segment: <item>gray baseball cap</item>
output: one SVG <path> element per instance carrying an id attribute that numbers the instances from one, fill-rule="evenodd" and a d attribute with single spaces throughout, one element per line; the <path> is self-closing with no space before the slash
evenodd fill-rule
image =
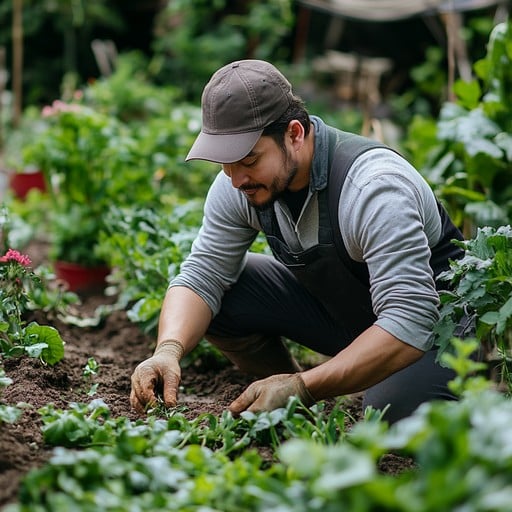
<path id="1" fill-rule="evenodd" d="M 232 163 L 243 159 L 252 149 L 260 137 L 264 128 L 276 120 L 287 110 L 293 99 L 292 87 L 286 78 L 271 64 L 265 61 L 249 59 L 236 61 L 226 65 L 215 72 L 204 89 L 201 102 L 202 110 L 202 128 L 185 160 L 199 159 L 220 163 Z"/>

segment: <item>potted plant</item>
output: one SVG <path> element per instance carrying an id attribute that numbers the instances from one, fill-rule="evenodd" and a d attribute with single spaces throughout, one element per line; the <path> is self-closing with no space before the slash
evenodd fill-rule
<path id="1" fill-rule="evenodd" d="M 73 291 L 85 291 L 92 286 L 103 283 L 108 270 L 104 260 L 96 253 L 96 247 L 107 210 L 114 205 L 120 206 L 132 203 L 143 195 L 152 196 L 151 182 L 138 155 L 137 146 L 129 128 L 118 120 L 80 104 L 57 101 L 53 105 L 43 108 L 42 115 L 47 122 L 46 129 L 23 148 L 23 158 L 26 163 L 37 165 L 43 172 L 50 199 L 50 258 L 54 263 L 57 276 L 67 281 Z M 96 278 L 82 274 L 93 269 L 98 274 Z"/>
<path id="2" fill-rule="evenodd" d="M 46 186 L 43 174 L 37 166 L 30 165 L 26 165 L 21 156 L 23 146 L 33 139 L 39 133 L 45 128 L 45 120 L 38 117 L 37 110 L 32 107 L 28 107 L 24 112 L 19 127 L 13 129 L 7 133 L 3 149 L 3 164 L 6 177 L 5 181 L 14 196 L 18 199 L 25 200 L 29 192 L 34 189 L 44 192 L 46 190 Z"/>

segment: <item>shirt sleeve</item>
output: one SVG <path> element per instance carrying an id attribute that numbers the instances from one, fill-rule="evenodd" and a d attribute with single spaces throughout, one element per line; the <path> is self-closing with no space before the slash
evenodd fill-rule
<path id="1" fill-rule="evenodd" d="M 377 317 L 376 324 L 402 341 L 424 351 L 429 349 L 433 342 L 432 329 L 438 318 L 439 299 L 430 263 L 431 247 L 437 243 L 441 234 L 441 223 L 434 195 L 428 185 L 414 168 L 403 159 L 389 150 L 378 149 L 367 152 L 355 162 L 346 180 L 340 201 L 339 219 L 341 232 L 351 257 L 368 265 L 370 280 L 370 291 L 374 313 Z"/>
<path id="2" fill-rule="evenodd" d="M 184 286 L 190 288 L 206 302 L 214 315 L 218 313 L 223 295 L 238 278 L 243 268 L 247 252 L 259 231 L 257 217 L 241 193 L 232 187 L 230 179 L 221 171 L 217 176 L 209 190 L 205 203 L 202 225 L 197 236 L 192 245 L 191 253 L 181 266 L 180 272 L 170 283 L 170 287 L 177 286 Z"/>

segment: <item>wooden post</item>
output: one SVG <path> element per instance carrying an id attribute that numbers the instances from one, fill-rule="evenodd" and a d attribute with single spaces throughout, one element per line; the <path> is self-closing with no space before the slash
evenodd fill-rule
<path id="1" fill-rule="evenodd" d="M 461 14 L 453 11 L 441 12 L 441 17 L 445 26 L 447 38 L 448 74 L 447 94 L 449 101 L 455 101 L 455 94 L 453 90 L 453 86 L 456 78 L 456 71 L 458 70 L 459 75 L 463 80 L 468 81 L 471 79 L 471 66 L 468 59 L 466 46 L 461 36 L 462 24 L 463 26 Z"/>
<path id="2" fill-rule="evenodd" d="M 22 85 L 23 63 L 23 0 L 13 0 L 12 36 L 13 53 L 12 76 L 13 102 L 13 126 L 18 127 L 21 121 L 23 98 Z"/>
<path id="3" fill-rule="evenodd" d="M 6 85 L 7 79 L 7 74 L 5 58 L 6 50 L 5 52 L 5 47 L 1 46 L 0 49 L 0 172 L 2 167 L 1 156 L 4 142 L 3 125 L 2 121 L 3 115 L 2 104 L 3 104 L 2 100 Z"/>
<path id="4" fill-rule="evenodd" d="M 299 63 L 303 61 L 305 57 L 307 40 L 311 15 L 311 11 L 305 7 L 300 6 L 297 18 L 295 39 L 293 53 L 293 63 Z"/>

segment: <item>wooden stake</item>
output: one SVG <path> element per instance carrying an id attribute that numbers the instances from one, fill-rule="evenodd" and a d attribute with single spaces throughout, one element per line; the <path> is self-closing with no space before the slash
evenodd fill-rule
<path id="1" fill-rule="evenodd" d="M 6 85 L 7 79 L 7 73 L 5 61 L 5 53 L 6 55 L 5 47 L 0 47 L 0 171 L 3 166 L 1 159 L 2 152 L 4 141 L 3 128 L 3 124 L 2 120 L 3 116 L 3 112 L 2 108 L 3 102 L 2 100 Z"/>
<path id="2" fill-rule="evenodd" d="M 23 63 L 23 0 L 13 0 L 12 36 L 13 54 L 13 69 L 12 78 L 13 100 L 13 126 L 18 127 L 21 121 L 23 97 L 22 85 Z"/>

